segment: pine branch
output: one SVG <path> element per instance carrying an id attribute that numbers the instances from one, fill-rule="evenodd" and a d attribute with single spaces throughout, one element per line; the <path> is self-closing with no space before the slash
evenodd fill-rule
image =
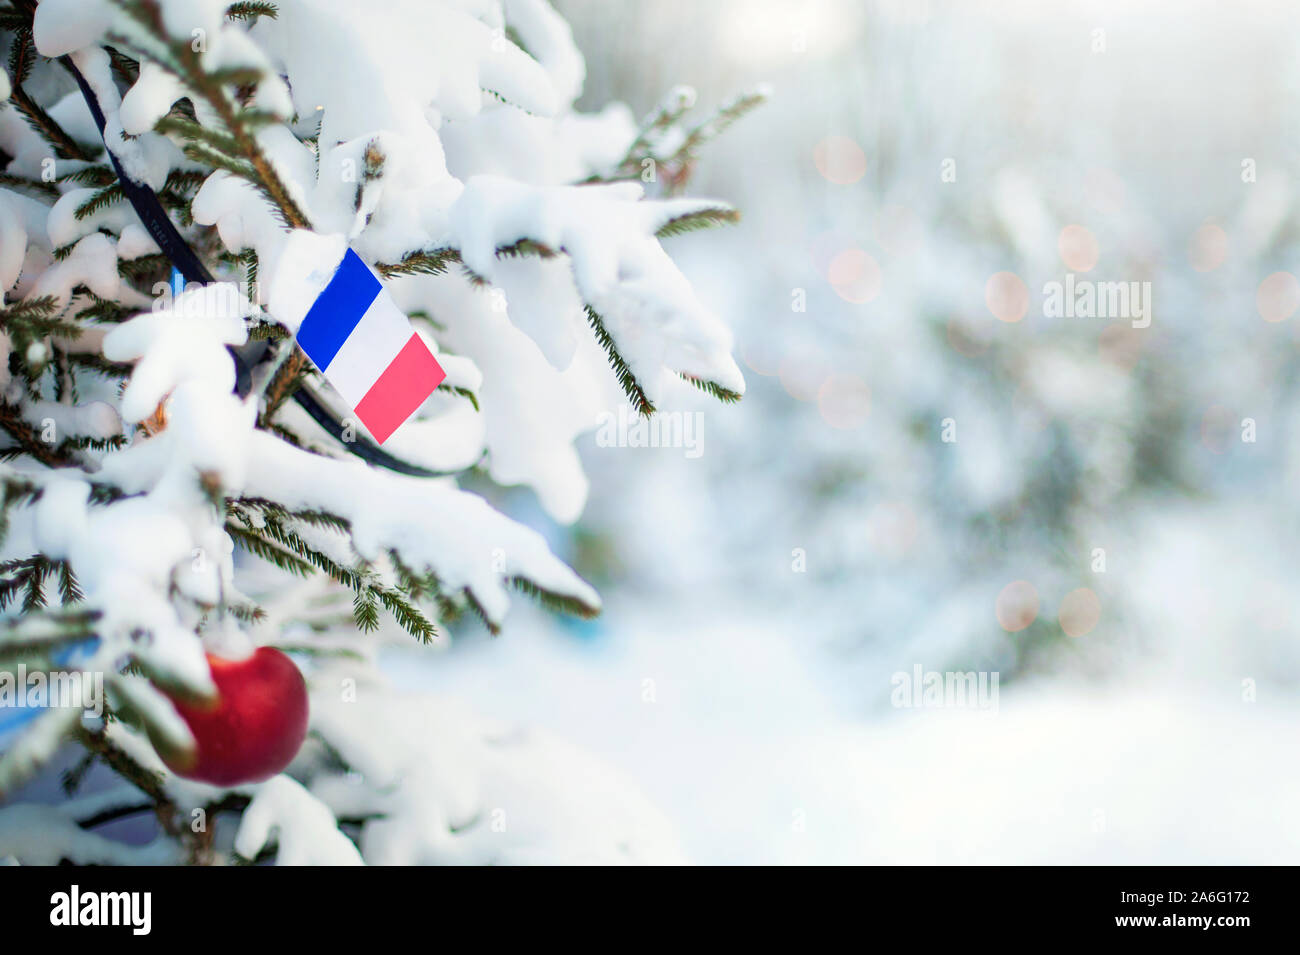
<path id="1" fill-rule="evenodd" d="M 310 223 L 291 195 L 288 187 L 256 141 L 254 130 L 266 124 L 270 115 L 260 111 L 245 111 L 227 91 L 227 87 L 255 84 L 263 78 L 261 72 L 243 66 L 207 71 L 198 52 L 193 49 L 189 39 L 174 39 L 167 33 L 158 0 L 118 0 L 119 4 L 155 38 L 165 45 L 165 54 L 156 57 L 160 65 L 174 72 L 195 95 L 203 99 L 217 117 L 228 138 L 213 141 L 209 132 L 199 133 L 192 127 L 178 134 L 188 139 L 185 152 L 197 160 L 248 178 L 256 185 L 288 227 L 310 229 Z M 178 122 L 175 116 L 164 117 L 161 123 Z M 252 175 L 243 172 L 245 163 Z"/>
<path id="2" fill-rule="evenodd" d="M 78 338 L 84 330 L 74 322 L 67 322 L 57 317 L 58 302 L 52 296 L 42 296 L 37 298 L 20 300 L 6 307 L 0 307 L 0 329 L 9 334 L 11 338 L 25 342 L 40 340 L 53 336 L 70 340 Z"/>
<path id="3" fill-rule="evenodd" d="M 285 346 L 293 349 L 267 383 L 264 408 L 259 416 L 259 424 L 266 428 L 283 405 L 304 383 L 312 372 L 312 368 L 304 353 L 295 343 L 289 342 Z"/>
<path id="4" fill-rule="evenodd" d="M 98 812 L 84 819 L 80 819 L 76 822 L 81 829 L 91 830 L 105 824 L 145 813 L 154 811 L 155 807 L 153 803 L 140 803 L 126 806 L 118 806 Z M 64 774 L 63 786 L 66 794 L 71 796 L 80 782 L 80 777 L 70 778 L 73 771 L 70 770 Z M 77 768 L 83 776 L 85 771 L 80 768 L 84 766 L 88 769 L 96 759 L 94 753 L 87 753 Z"/>
<path id="5" fill-rule="evenodd" d="M 252 530 L 241 527 L 227 520 L 225 529 L 235 542 L 249 552 L 289 573 L 302 578 L 306 578 L 312 575 L 316 569 L 310 563 L 284 550 Z"/>
<path id="6" fill-rule="evenodd" d="M 496 258 L 516 258 L 531 257 L 552 258 L 560 254 L 544 244 L 528 238 L 524 238 L 506 246 L 498 247 L 495 251 Z"/>
<path id="7" fill-rule="evenodd" d="M 647 121 L 619 164 L 607 178 L 597 175 L 589 177 L 587 182 L 638 178 L 648 160 L 663 169 L 663 179 L 667 193 L 675 193 L 684 187 L 701 148 L 767 99 L 768 91 L 762 88 L 740 95 L 724 105 L 709 119 L 680 134 L 680 138 L 667 136 L 668 131 L 679 126 L 685 114 L 694 104 L 694 91 L 680 87 L 671 93 Z M 660 152 L 660 148 L 666 140 L 675 147 L 671 153 Z"/>
<path id="8" fill-rule="evenodd" d="M 277 343 L 291 337 L 287 328 L 274 321 L 258 321 L 248 327 L 248 335 L 250 340 L 262 340 Z"/>
<path id="9" fill-rule="evenodd" d="M 309 545 L 300 535 L 286 527 L 272 514 L 266 514 L 263 526 L 259 530 L 277 544 L 292 553 L 315 569 L 325 573 L 337 582 L 355 590 L 365 589 L 366 583 L 362 573 L 342 565 Z"/>
<path id="10" fill-rule="evenodd" d="M 58 568 L 60 577 L 59 582 L 61 600 L 64 606 L 84 600 L 84 594 L 77 582 L 70 566 L 66 561 L 58 561 Z"/>
<path id="11" fill-rule="evenodd" d="M 71 184 L 98 187 L 108 186 L 118 182 L 115 172 L 107 165 L 91 165 L 57 177 L 56 182 L 60 184 Z"/>
<path id="12" fill-rule="evenodd" d="M 198 170 L 174 169 L 169 172 L 163 188 L 164 192 L 179 193 L 190 193 L 198 190 L 209 177 L 208 171 Z M 255 257 L 250 248 L 248 255 Z"/>
<path id="13" fill-rule="evenodd" d="M 212 168 L 224 171 L 260 189 L 261 185 L 255 168 L 245 160 L 228 156 L 202 143 L 191 142 L 183 145 L 182 151 L 187 158 Z M 283 222 L 283 214 L 276 213 Z"/>
<path id="14" fill-rule="evenodd" d="M 291 520 L 299 520 L 312 525 L 346 533 L 350 526 L 344 519 L 321 511 L 289 511 L 269 501 L 241 499 L 232 503 L 232 512 L 237 519 L 248 524 L 246 528 L 227 522 L 227 528 L 240 543 L 250 543 L 249 549 L 261 556 L 265 552 L 273 562 L 291 557 L 303 571 L 300 575 L 306 576 L 316 569 L 354 592 L 354 619 L 361 630 L 368 632 L 377 627 L 379 606 L 385 607 L 406 631 L 426 643 L 436 638 L 437 630 L 433 623 L 401 593 L 385 586 L 365 563 L 358 569 L 346 567 L 313 547 L 287 524 Z M 242 511 L 245 506 L 257 509 L 262 515 L 261 527 L 253 528 L 251 520 Z"/>
<path id="15" fill-rule="evenodd" d="M 367 142 L 363 155 L 363 169 L 355 189 L 353 202 L 354 212 L 360 214 L 367 188 L 380 179 L 383 173 L 386 157 L 380 148 L 378 140 L 373 138 Z M 369 221 L 369 215 L 367 215 L 367 225 Z"/>
<path id="16" fill-rule="evenodd" d="M 95 635 L 95 625 L 100 617 L 100 611 L 80 609 L 67 610 L 61 609 L 28 613 L 21 617 L 0 623 L 0 659 L 19 659 L 29 656 L 46 658 L 53 649 L 81 642 Z M 0 585 L 0 594 L 6 594 L 9 588 L 7 582 Z M 5 596 L 5 603 L 13 596 Z"/>
<path id="17" fill-rule="evenodd" d="M 413 604 L 407 601 L 400 592 L 385 588 L 376 591 L 380 600 L 398 623 L 409 633 L 426 645 L 432 642 L 438 637 L 438 632 L 434 624 Z"/>
<path id="18" fill-rule="evenodd" d="M 40 553 L 27 558 L 13 559 L 0 564 L 0 597 L 0 609 L 4 609 L 20 589 L 26 587 L 28 591 L 23 610 L 34 610 L 45 606 L 44 583 L 46 578 L 57 573 L 60 579 L 60 590 L 66 604 L 80 600 L 83 596 L 72 574 L 70 566 L 65 561 L 53 561 Z"/>
<path id="19" fill-rule="evenodd" d="M 247 66 L 230 66 L 216 69 L 203 74 L 209 81 L 225 86 L 241 87 L 254 85 L 262 79 L 264 74 L 258 68 Z"/>
<path id="20" fill-rule="evenodd" d="M 718 137 L 735 123 L 767 100 L 770 95 L 764 87 L 739 95 L 721 107 L 717 113 L 708 120 L 693 128 L 673 158 L 680 160 L 693 160 L 697 157 L 699 149 L 708 142 Z"/>
<path id="21" fill-rule="evenodd" d="M 651 155 L 651 144 L 653 139 L 677 123 L 687 110 L 693 106 L 696 100 L 695 91 L 689 87 L 679 86 L 670 91 L 646 120 L 619 165 L 619 170 L 626 174 L 634 174 L 638 172 L 642 160 Z"/>
<path id="22" fill-rule="evenodd" d="M 112 362 L 99 355 L 85 352 L 68 352 L 64 354 L 69 364 L 96 372 L 110 378 L 123 378 L 130 373 L 132 366 L 128 364 Z"/>
<path id="23" fill-rule="evenodd" d="M 638 413 L 647 416 L 654 414 L 656 409 L 645 393 L 635 376 L 618 351 L 616 345 L 604 325 L 603 321 L 597 312 L 588 305 L 584 310 L 597 340 L 606 353 L 608 359 L 622 388 Z"/>
<path id="24" fill-rule="evenodd" d="M 618 350 L 601 317 L 589 304 L 584 310 L 596 338 L 605 352 L 624 392 L 639 413 L 647 416 L 655 413 L 655 408 Z M 739 213 L 727 207 L 714 206 L 679 215 L 662 223 L 655 234 L 660 237 L 682 234 L 738 221 Z M 448 264 L 461 260 L 458 250 L 448 248 L 424 252 L 411 252 L 397 265 L 379 263 L 376 268 L 386 277 L 423 271 L 436 275 L 444 272 Z M 550 258 L 565 252 L 563 248 L 557 250 L 531 239 L 525 238 L 496 249 L 497 258 L 516 258 L 532 256 Z M 730 403 L 740 400 L 741 395 L 722 386 L 683 375 L 692 384 L 721 401 Z M 478 285 L 489 285 L 486 279 L 463 266 L 470 281 Z M 465 394 L 473 401 L 476 411 L 478 407 L 476 396 Z M 458 394 L 464 389 L 452 389 Z"/>
<path id="25" fill-rule="evenodd" d="M 127 439 L 125 435 L 117 434 L 102 438 L 89 436 L 77 436 L 66 439 L 55 448 L 62 454 L 68 455 L 73 451 L 94 451 L 102 453 L 119 450 L 127 445 Z"/>
<path id="26" fill-rule="evenodd" d="M 125 195 L 120 184 L 116 183 L 99 190 L 74 210 L 74 216 L 77 220 L 81 221 L 123 199 Z"/>
<path id="27" fill-rule="evenodd" d="M 39 498 L 41 491 L 37 486 L 23 479 L 7 475 L 0 479 L 0 543 L 6 539 L 10 525 L 10 511 L 16 506 L 29 505 Z"/>
<path id="28" fill-rule="evenodd" d="M 61 789 L 68 798 L 74 796 L 86 774 L 93 765 L 96 758 L 93 753 L 87 752 L 76 765 L 65 770 L 61 775 Z"/>
<path id="29" fill-rule="evenodd" d="M 127 319 L 131 314 L 120 303 L 90 295 L 91 304 L 80 309 L 75 316 L 79 321 L 117 324 Z"/>
<path id="30" fill-rule="evenodd" d="M 37 194 L 40 198 L 49 199 L 57 199 L 60 194 L 55 183 L 37 180 L 11 173 L 0 173 L 0 186 L 5 186 L 16 189 L 23 189 Z"/>
<path id="31" fill-rule="evenodd" d="M 177 823 L 177 808 L 163 788 L 163 776 L 141 766 L 128 754 L 109 739 L 104 731 L 95 732 L 77 724 L 73 731 L 74 738 L 84 747 L 148 797 L 162 827 L 169 835 L 178 836 L 183 832 Z"/>
<path id="32" fill-rule="evenodd" d="M 461 261 L 459 250 L 448 248 L 440 248 L 431 250 L 418 250 L 406 254 L 399 263 L 376 263 L 375 268 L 384 278 L 391 278 L 398 275 L 417 274 L 437 275 L 445 273 L 450 265 Z"/>
<path id="33" fill-rule="evenodd" d="M 515 576 L 509 581 L 516 590 L 536 600 L 549 610 L 573 615 L 585 619 L 592 619 L 600 614 L 600 608 L 585 603 L 572 596 L 544 589 L 531 580 L 521 576 Z"/>
<path id="34" fill-rule="evenodd" d="M 379 606 L 377 593 L 368 588 L 362 588 L 355 591 L 353 602 L 353 616 L 358 629 L 365 633 L 373 632 L 379 627 Z"/>
<path id="35" fill-rule="evenodd" d="M 245 0 L 232 4 L 226 11 L 226 16 L 233 20 L 245 20 L 251 22 L 263 16 L 273 19 L 278 18 L 278 10 L 274 3 L 266 2 L 258 2 L 258 0 Z"/>
<path id="36" fill-rule="evenodd" d="M 481 411 L 476 394 L 472 391 L 464 387 L 440 385 L 439 388 L 447 390 L 451 393 L 470 401 L 475 411 L 477 412 Z"/>
<path id="37" fill-rule="evenodd" d="M 228 506 L 239 511 L 250 509 L 275 516 L 282 521 L 293 520 L 313 526 L 333 529 L 347 533 L 350 529 L 350 523 L 347 519 L 324 511 L 309 509 L 289 509 L 278 503 L 263 498 L 251 497 L 241 497 L 227 501 Z M 240 519 L 253 526 L 250 520 L 244 514 L 238 514 Z"/>
<path id="38" fill-rule="evenodd" d="M 157 253 L 143 256 L 133 259 L 122 259 L 118 261 L 118 273 L 136 283 L 151 278 L 166 277 L 170 276 L 171 263 L 165 253 Z"/>
<path id="39" fill-rule="evenodd" d="M 127 87 L 133 86 L 139 77 L 139 65 L 136 60 L 122 53 L 110 45 L 106 49 L 110 57 L 112 69 L 120 82 Z"/>
<path id="40" fill-rule="evenodd" d="M 254 249 L 247 248 L 238 253 L 226 252 L 222 254 L 223 260 L 233 266 L 243 268 L 245 282 L 252 287 L 257 284 L 259 271 L 259 259 Z M 265 315 L 261 318 L 269 324 Z"/>
<path id="41" fill-rule="evenodd" d="M 58 450 L 41 440 L 36 430 L 23 419 L 20 409 L 4 400 L 0 400 L 0 427 L 18 443 L 20 450 L 52 468 L 65 467 L 74 464 L 72 460 L 61 455 Z"/>
<path id="42" fill-rule="evenodd" d="M 714 207 L 695 211 L 671 218 L 658 227 L 655 234 L 659 238 L 665 238 L 703 230 L 726 224 L 734 224 L 740 220 L 740 214 L 736 210 L 722 207 Z"/>
<path id="43" fill-rule="evenodd" d="M 705 393 L 724 403 L 730 404 L 739 402 L 743 396 L 714 382 L 689 375 L 679 373 L 679 377 Z"/>
<path id="44" fill-rule="evenodd" d="M 155 132 L 174 135 L 188 142 L 200 142 L 219 153 L 228 156 L 239 156 L 241 146 L 233 135 L 204 126 L 194 120 L 173 114 L 162 117 L 155 125 Z"/>
<path id="45" fill-rule="evenodd" d="M 22 85 L 30 75 L 36 56 L 31 29 L 24 27 L 16 31 L 10 51 L 9 69 L 11 76 L 11 91 L 10 98 L 31 127 L 51 145 L 57 158 L 91 162 L 95 153 L 75 140 L 27 94 Z"/>

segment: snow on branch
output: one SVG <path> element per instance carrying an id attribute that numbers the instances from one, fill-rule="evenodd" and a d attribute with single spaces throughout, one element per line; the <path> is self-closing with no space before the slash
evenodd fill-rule
<path id="1" fill-rule="evenodd" d="M 235 851 L 246 860 L 255 860 L 270 846 L 275 846 L 277 865 L 362 865 L 362 859 L 355 845 L 338 829 L 336 819 L 328 807 L 288 776 L 279 775 L 258 786 L 241 818 L 234 845 Z"/>
<path id="2" fill-rule="evenodd" d="M 688 281 L 657 242 L 657 232 L 683 221 L 724 218 L 733 213 L 723 204 L 701 200 L 641 201 L 644 194 L 639 184 L 537 187 L 491 175 L 471 178 L 448 216 L 464 265 L 491 283 L 503 283 L 510 299 L 509 275 L 503 271 L 499 249 L 515 249 L 525 240 L 543 256 L 548 249 L 563 252 L 569 259 L 574 283 L 596 331 L 620 374 L 625 389 L 642 410 L 650 410 L 663 392 L 663 370 L 713 385 L 718 392 L 738 397 L 744 393 L 744 378 L 730 353 L 733 341 L 730 331 L 700 303 Z"/>
<path id="3" fill-rule="evenodd" d="M 352 540 L 361 556 L 374 560 L 395 550 L 408 566 L 430 572 L 443 592 L 464 592 L 492 627 L 500 626 L 509 602 L 508 590 L 516 581 L 585 615 L 598 612 L 601 605 L 597 592 L 552 554 L 541 535 L 504 517 L 476 495 L 430 481 L 379 472 L 356 461 L 326 459 L 293 448 L 262 432 L 252 434 L 252 465 L 241 493 L 270 499 L 290 509 L 318 509 L 348 520 Z"/>

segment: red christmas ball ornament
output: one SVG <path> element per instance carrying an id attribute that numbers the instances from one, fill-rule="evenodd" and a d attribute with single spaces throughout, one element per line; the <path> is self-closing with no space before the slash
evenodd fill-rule
<path id="1" fill-rule="evenodd" d="M 196 745 L 193 753 L 163 754 L 164 762 L 179 776 L 216 785 L 227 786 L 264 780 L 282 771 L 296 755 L 306 735 L 308 720 L 308 697 L 304 677 L 289 657 L 276 649 L 262 646 L 247 658 L 233 660 L 206 654 L 218 695 L 214 704 L 190 703 L 173 699 L 174 706 L 192 731 Z"/>

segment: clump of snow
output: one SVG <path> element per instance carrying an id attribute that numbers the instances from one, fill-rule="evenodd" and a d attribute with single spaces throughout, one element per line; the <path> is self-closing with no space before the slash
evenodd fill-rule
<path id="1" fill-rule="evenodd" d="M 347 248 L 346 238 L 338 234 L 321 235 L 307 230 L 294 230 L 281 242 L 269 282 L 268 309 L 290 331 L 296 333 L 313 304 L 329 283 Z"/>
<path id="2" fill-rule="evenodd" d="M 137 361 L 128 386 L 122 397 L 122 415 L 127 422 L 139 422 L 152 415 L 160 402 L 182 381 L 199 382 L 218 395 L 232 392 L 235 382 L 235 368 L 223 346 L 244 344 L 248 334 L 243 320 L 252 306 L 236 286 L 222 283 L 186 289 L 170 306 L 137 317 L 108 333 L 103 340 L 104 357 L 121 362 Z"/>
<path id="3" fill-rule="evenodd" d="M 728 329 L 700 303 L 692 288 L 659 244 L 654 232 L 676 217 L 719 207 L 717 203 L 684 200 L 642 203 L 643 189 L 638 183 L 572 187 L 535 187 L 497 177 L 473 177 L 450 213 L 451 227 L 465 264 L 491 282 L 503 271 L 496 251 L 525 239 L 567 254 L 580 298 L 600 314 L 626 362 L 639 379 L 652 403 L 662 395 L 666 370 L 714 382 L 734 392 L 744 393 L 744 379 L 730 354 L 733 339 Z M 576 302 L 561 286 L 560 317 L 570 314 Z M 562 339 L 547 344 L 546 351 L 565 356 Z M 506 266 L 506 281 L 520 281 Z M 525 317 L 525 327 L 538 324 Z"/>
<path id="4" fill-rule="evenodd" d="M 241 816 L 234 844 L 236 851 L 246 859 L 255 859 L 274 837 L 277 845 L 277 865 L 361 865 L 362 860 L 357 848 L 338 828 L 334 817 L 328 808 L 290 777 L 279 775 L 258 786 L 250 803 Z"/>
<path id="5" fill-rule="evenodd" d="M 117 297 L 121 289 L 121 281 L 117 269 L 117 257 L 114 241 L 100 232 L 92 232 L 79 240 L 67 257 L 53 264 L 41 273 L 32 292 L 32 297 L 52 296 L 61 305 L 65 305 L 71 300 L 73 289 L 79 285 L 84 285 L 97 295 L 110 301 Z"/>
<path id="6" fill-rule="evenodd" d="M 321 672 L 313 698 L 313 727 L 356 772 L 317 772 L 310 789 L 340 815 L 378 815 L 363 826 L 359 844 L 368 864 L 679 864 L 687 861 L 671 825 L 623 775 L 544 731 L 486 719 L 454 701 L 394 691 L 349 669 Z M 342 698 L 337 688 L 341 679 L 356 682 L 355 700 Z M 580 790 L 569 785 L 577 777 L 584 781 Z"/>
<path id="7" fill-rule="evenodd" d="M 99 44 L 121 13 L 110 0 L 43 0 L 36 7 L 33 28 L 33 35 L 37 49 L 44 57 L 57 57 Z"/>
<path id="8" fill-rule="evenodd" d="M 323 460 L 292 448 L 262 431 L 251 434 L 250 472 L 242 490 L 250 496 L 268 498 L 292 508 L 318 508 L 350 519 L 353 543 L 362 556 L 374 559 L 395 548 L 412 566 L 432 569 L 447 590 L 469 590 L 492 622 L 501 621 L 509 603 L 507 584 L 514 576 L 522 576 L 546 590 L 572 597 L 593 608 L 601 606 L 597 592 L 552 554 L 542 536 L 503 517 L 479 496 L 431 481 L 376 471 L 355 460 Z"/>
<path id="9" fill-rule="evenodd" d="M 82 437 L 105 439 L 122 434 L 122 420 L 117 410 L 108 402 L 96 400 L 75 405 L 50 401 L 32 401 L 24 403 L 21 410 L 25 421 L 39 429 L 53 425 L 53 433 L 57 438 Z"/>
<path id="10" fill-rule="evenodd" d="M 570 106 L 581 92 L 585 74 L 585 63 L 574 42 L 571 28 L 547 0 L 503 0 L 502 7 L 505 16 L 522 40 L 526 49 L 547 72 L 559 101 Z"/>

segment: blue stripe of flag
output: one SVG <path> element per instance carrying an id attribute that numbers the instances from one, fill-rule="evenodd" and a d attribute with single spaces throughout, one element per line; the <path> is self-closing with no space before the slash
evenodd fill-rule
<path id="1" fill-rule="evenodd" d="M 379 281 L 355 252 L 348 249 L 330 281 L 312 306 L 301 325 L 297 337 L 298 343 L 317 367 L 325 370 L 381 290 Z"/>

